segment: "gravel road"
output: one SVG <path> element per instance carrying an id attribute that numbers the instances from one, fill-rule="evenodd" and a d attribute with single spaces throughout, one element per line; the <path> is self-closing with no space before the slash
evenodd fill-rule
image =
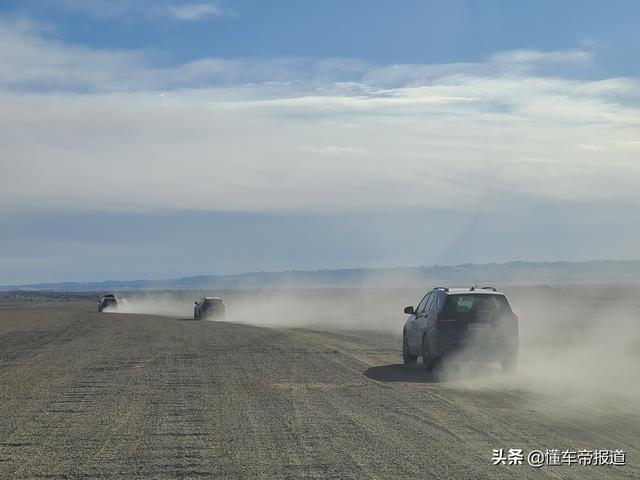
<path id="1" fill-rule="evenodd" d="M 0 478 L 281 478 L 640 478 L 640 415 L 636 409 L 600 408 L 587 412 L 565 405 L 558 408 L 543 394 L 509 386 L 472 375 L 469 382 L 443 381 L 436 374 L 400 367 L 399 338 L 372 332 L 266 328 L 222 322 L 202 322 L 151 315 L 95 313 L 95 305 L 81 302 L 52 302 L 45 304 L 0 304 Z M 492 466 L 491 456 L 494 448 L 551 449 L 625 449 L 627 466 L 566 466 L 534 468 L 526 464 Z"/>

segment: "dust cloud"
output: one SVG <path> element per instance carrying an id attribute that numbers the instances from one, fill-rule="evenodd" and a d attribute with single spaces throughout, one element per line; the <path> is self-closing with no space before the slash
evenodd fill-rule
<path id="1" fill-rule="evenodd" d="M 235 322 L 267 327 L 309 328 L 316 329 L 374 331 L 401 337 L 404 318 L 400 304 L 413 301 L 415 295 L 403 289 L 361 288 L 335 288 L 317 289 L 301 289 L 261 290 L 234 300 L 228 319 Z"/>
<path id="2" fill-rule="evenodd" d="M 505 291 L 520 319 L 520 356 L 518 370 L 512 374 L 505 374 L 488 366 L 479 373 L 477 364 L 452 361 L 441 366 L 440 378 L 455 387 L 477 389 L 507 389 L 533 393 L 532 404 L 536 409 L 563 410 L 578 414 L 582 411 L 591 414 L 594 410 L 609 411 L 616 409 L 640 411 L 640 377 L 637 372 L 640 365 L 640 300 L 638 287 L 583 287 L 515 288 Z"/>
<path id="3" fill-rule="evenodd" d="M 637 372 L 640 365 L 640 287 L 613 287 L 566 286 L 562 287 L 513 287 L 503 290 L 520 319 L 520 358 L 517 372 L 509 374 L 503 373 L 497 365 L 483 364 L 461 355 L 453 355 L 442 363 L 437 370 L 440 383 L 448 387 L 471 389 L 499 389 L 528 392 L 542 397 L 536 400 L 537 407 L 597 408 L 612 408 L 621 399 L 634 406 L 640 396 L 640 377 Z M 402 328 L 406 317 L 402 312 L 404 305 L 416 305 L 427 288 L 319 288 L 297 289 L 276 288 L 251 290 L 176 291 L 129 295 L 120 305 L 117 312 L 162 315 L 185 319 L 192 318 L 194 300 L 206 295 L 221 296 L 227 305 L 226 321 L 272 328 L 304 328 L 308 329 L 354 331 L 366 342 L 372 334 L 385 336 L 387 348 L 397 348 L 400 361 Z"/>
<path id="4" fill-rule="evenodd" d="M 582 286 L 560 287 L 514 287 L 503 290 L 520 319 L 520 357 L 518 369 L 513 373 L 502 372 L 498 364 L 478 362 L 474 357 L 455 355 L 442 363 L 439 373 L 441 384 L 455 388 L 492 389 L 526 393 L 535 408 L 578 412 L 609 411 L 616 408 L 640 410 L 637 400 L 640 396 L 640 377 L 637 372 L 640 365 L 640 288 L 608 286 L 598 287 Z M 406 317 L 402 312 L 404 306 L 417 304 L 426 290 L 415 288 L 341 288 L 343 289 L 266 290 L 238 296 L 229 300 L 230 310 L 229 321 L 264 326 L 356 331 L 365 343 L 375 333 L 388 337 L 387 346 L 396 346 L 400 357 L 402 328 Z"/>
<path id="5" fill-rule="evenodd" d="M 126 297 L 117 296 L 118 307 L 109 307 L 104 309 L 104 313 L 113 313 L 144 314 L 182 318 L 192 315 L 193 311 L 193 300 L 186 296 L 181 294 L 175 294 L 167 292 L 156 292 L 143 294 L 139 293 L 127 295 Z"/>
<path id="6" fill-rule="evenodd" d="M 285 288 L 263 289 L 213 290 L 209 291 L 166 291 L 128 294 L 124 303 L 118 295 L 118 307 L 104 312 L 146 314 L 182 318 L 192 318 L 194 301 L 206 296 L 217 296 L 223 298 L 227 309 L 225 321 L 266 327 L 371 330 L 388 333 L 400 337 L 404 320 L 402 306 L 398 308 L 398 302 L 408 304 L 421 294 L 421 289 L 345 288 L 327 288 L 289 289 Z"/>

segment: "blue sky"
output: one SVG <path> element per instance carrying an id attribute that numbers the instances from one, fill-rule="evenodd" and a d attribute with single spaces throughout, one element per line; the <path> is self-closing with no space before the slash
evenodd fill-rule
<path id="1" fill-rule="evenodd" d="M 619 74 L 637 73 L 638 66 L 628 61 L 640 46 L 636 27 L 640 6 L 634 1 L 609 3 L 601 1 L 548 1 L 526 2 L 502 1 L 441 1 L 407 0 L 399 3 L 386 0 L 264 1 L 180 2 L 138 0 L 72 1 L 5 0 L 0 7 L 7 16 L 23 16 L 54 26 L 55 37 L 66 43 L 88 45 L 98 48 L 143 49 L 157 50 L 168 62 L 181 62 L 210 56 L 226 58 L 265 56 L 272 57 L 356 58 L 379 64 L 477 62 L 497 51 L 520 49 L 561 50 L 580 48 L 595 48 L 603 54 L 601 60 L 610 71 Z M 181 20 L 171 13 L 171 7 L 186 8 L 193 5 L 211 6 L 213 10 L 201 9 L 201 16 Z"/>
<path id="2" fill-rule="evenodd" d="M 250 271 L 558 259 L 637 258 L 640 169 L 639 63 L 638 2 L 593 2 L 261 1 L 5 0 L 0 5 L 0 181 L 0 284 L 45 281 L 151 278 Z"/>

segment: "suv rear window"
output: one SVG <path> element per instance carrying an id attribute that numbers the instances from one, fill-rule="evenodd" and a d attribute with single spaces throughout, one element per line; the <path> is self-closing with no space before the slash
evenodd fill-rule
<path id="1" fill-rule="evenodd" d="M 505 296 L 501 295 L 473 294 L 461 294 L 457 295 L 448 295 L 443 310 L 452 313 L 461 313 L 476 312 L 486 310 L 491 310 L 499 312 L 510 311 L 510 306 Z"/>

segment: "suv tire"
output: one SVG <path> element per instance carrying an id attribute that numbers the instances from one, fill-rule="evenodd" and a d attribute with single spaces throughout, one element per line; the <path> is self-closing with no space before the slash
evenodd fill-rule
<path id="1" fill-rule="evenodd" d="M 405 334 L 403 334 L 403 362 L 405 366 L 414 366 L 417 360 L 417 355 L 414 355 L 410 354 L 407 337 L 405 332 Z"/>
<path id="2" fill-rule="evenodd" d="M 432 371 L 435 365 L 435 359 L 431 356 L 428 344 L 428 337 L 424 334 L 422 342 L 422 348 L 423 368 L 427 371 Z"/>

